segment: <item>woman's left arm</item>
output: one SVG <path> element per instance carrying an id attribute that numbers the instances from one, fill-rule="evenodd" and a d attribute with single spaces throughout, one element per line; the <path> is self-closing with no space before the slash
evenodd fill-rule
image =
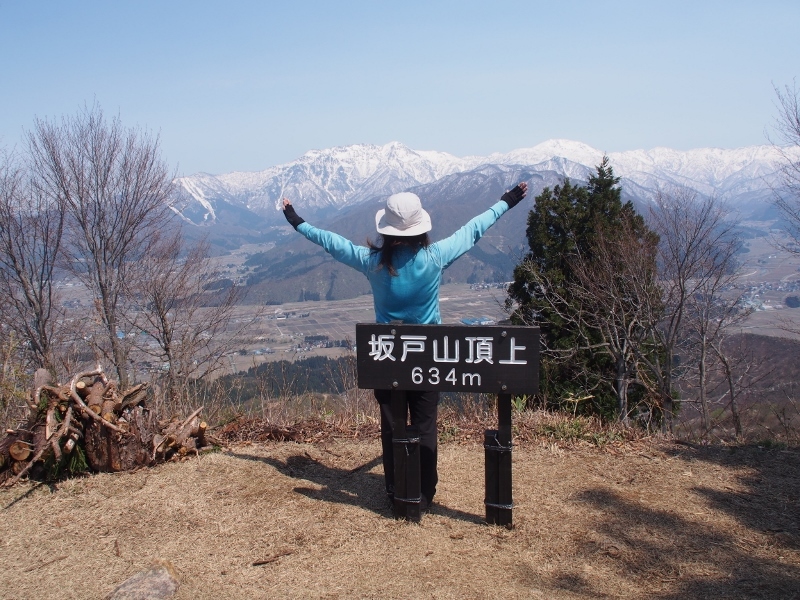
<path id="1" fill-rule="evenodd" d="M 325 249 L 335 260 L 362 272 L 366 273 L 370 254 L 369 249 L 365 247 L 356 245 L 342 236 L 335 233 L 311 226 L 298 216 L 294 208 L 288 200 L 284 198 L 283 203 L 284 207 L 283 211 L 286 219 L 296 230 L 309 240 Z"/>

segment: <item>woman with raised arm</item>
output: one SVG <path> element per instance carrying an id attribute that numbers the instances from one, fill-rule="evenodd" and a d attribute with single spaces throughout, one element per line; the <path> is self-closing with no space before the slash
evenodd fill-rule
<path id="1" fill-rule="evenodd" d="M 356 245 L 340 235 L 311 226 L 299 217 L 288 199 L 283 198 L 283 212 L 288 222 L 307 239 L 321 246 L 335 259 L 361 272 L 368 278 L 373 294 L 376 323 L 400 322 L 408 324 L 440 324 L 439 289 L 443 271 L 478 242 L 481 237 L 505 212 L 519 203 L 527 194 L 527 184 L 523 182 L 501 196 L 501 200 L 448 237 L 431 245 L 428 234 L 432 227 L 430 216 L 422 207 L 418 196 L 407 191 L 388 197 L 385 208 L 376 213 L 376 228 L 380 238 L 379 243 L 368 242 L 368 246 Z M 407 393 L 411 424 L 418 427 L 420 435 L 421 509 L 426 511 L 434 497 L 438 480 L 437 467 L 437 407 L 440 393 L 411 391 Z M 391 391 L 375 389 L 375 396 L 380 406 L 383 461 L 387 495 L 393 501 L 394 489 L 394 475 L 392 439 Z"/>

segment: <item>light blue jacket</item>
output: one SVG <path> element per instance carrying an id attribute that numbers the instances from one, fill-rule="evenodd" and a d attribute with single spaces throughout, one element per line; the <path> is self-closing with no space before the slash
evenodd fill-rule
<path id="1" fill-rule="evenodd" d="M 507 203 L 501 200 L 486 211 L 474 218 L 450 236 L 416 252 L 406 248 L 400 249 L 393 254 L 393 264 L 398 276 L 391 276 L 387 269 L 379 267 L 380 254 L 371 252 L 368 247 L 355 245 L 345 238 L 332 232 L 316 228 L 304 222 L 296 229 L 309 240 L 323 247 L 334 259 L 365 274 L 372 288 L 377 323 L 388 323 L 395 320 L 411 324 L 441 324 L 439 305 L 439 290 L 442 272 L 460 256 L 474 246 L 483 235 L 508 209 Z"/>

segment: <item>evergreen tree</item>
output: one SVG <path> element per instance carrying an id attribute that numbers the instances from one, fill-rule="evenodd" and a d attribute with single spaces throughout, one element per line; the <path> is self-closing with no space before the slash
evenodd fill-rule
<path id="1" fill-rule="evenodd" d="M 626 378 L 635 380 L 634 353 L 643 349 L 626 350 L 629 363 L 620 368 L 620 354 L 612 352 L 606 334 L 612 316 L 598 311 L 597 306 L 617 306 L 628 315 L 642 289 L 651 294 L 655 288 L 655 253 L 650 251 L 657 243 L 657 238 L 647 227 L 630 202 L 622 203 L 620 186 L 605 156 L 585 187 L 574 186 L 569 180 L 551 190 L 547 187 L 536 199 L 534 208 L 529 214 L 526 235 L 530 251 L 516 268 L 506 305 L 515 307 L 512 318 L 515 323 L 540 326 L 545 347 L 541 367 L 540 395 L 545 404 L 581 409 L 590 406 L 607 418 L 615 414 L 626 419 L 628 386 L 620 386 L 620 372 L 626 372 Z M 644 275 L 616 275 L 608 292 L 627 297 L 620 303 L 592 302 L 591 294 L 587 294 L 587 273 L 593 273 L 592 261 L 608 261 L 615 236 L 626 236 L 626 248 L 641 248 L 652 261 L 645 260 Z M 648 280 L 643 287 L 639 281 L 626 293 L 623 280 L 627 277 Z M 591 398 L 591 402 L 578 406 L 571 404 L 581 398 Z M 638 341 L 647 333 L 640 328 L 637 332 Z M 608 273 L 608 265 L 604 265 L 597 273 Z M 634 386 L 633 395 L 644 391 Z M 591 293 L 603 293 L 602 287 Z M 601 242 L 604 252 L 598 252 Z"/>

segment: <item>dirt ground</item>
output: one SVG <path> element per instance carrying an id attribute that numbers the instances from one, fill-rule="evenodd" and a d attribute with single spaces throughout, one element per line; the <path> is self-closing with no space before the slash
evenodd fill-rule
<path id="1" fill-rule="evenodd" d="M 63 482 L 54 487 L 27 483 L 0 491 L 0 597 L 8 599 L 101 598 L 125 579 L 159 559 L 172 562 L 182 581 L 176 599 L 289 598 L 800 598 L 800 451 L 756 448 L 696 448 L 665 442 L 635 442 L 619 448 L 561 448 L 540 441 L 514 449 L 514 530 L 483 524 L 483 448 L 476 444 L 447 443 L 440 447 L 440 484 L 434 509 L 418 525 L 394 520 L 383 492 L 378 441 L 330 441 L 323 444 L 274 443 L 237 445 L 226 451 L 126 474 L 103 474 Z"/>

